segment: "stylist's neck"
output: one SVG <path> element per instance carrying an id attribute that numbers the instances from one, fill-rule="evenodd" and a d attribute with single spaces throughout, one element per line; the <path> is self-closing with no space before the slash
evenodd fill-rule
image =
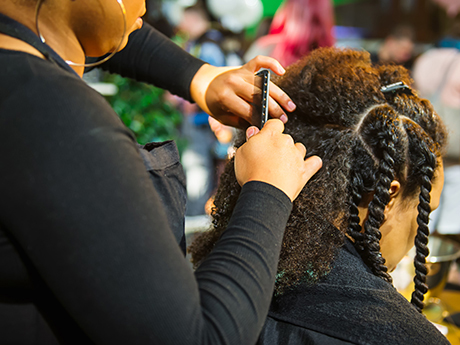
<path id="1" fill-rule="evenodd" d="M 37 35 L 40 33 L 44 39 L 46 44 L 52 48 L 65 61 L 69 60 L 82 65 L 85 61 L 85 54 L 79 41 L 71 27 L 69 16 L 63 15 L 63 11 L 55 8 L 50 9 L 46 6 L 42 6 L 38 18 L 38 27 L 40 32 L 37 31 L 37 27 L 35 19 L 35 2 L 29 2 L 30 4 L 8 0 L 0 0 L 0 12 L 27 27 Z M 4 38 L 0 40 L 1 48 L 13 50 L 23 51 L 39 57 L 44 58 L 40 52 L 26 43 L 21 41 Z M 80 77 L 83 75 L 84 67 L 76 66 L 71 66 Z"/>

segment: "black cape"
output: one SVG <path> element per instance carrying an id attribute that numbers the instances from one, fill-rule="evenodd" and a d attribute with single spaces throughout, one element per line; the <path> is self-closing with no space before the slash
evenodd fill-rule
<path id="1" fill-rule="evenodd" d="M 446 338 L 390 284 L 375 276 L 364 263 L 351 242 L 347 239 L 343 247 L 339 249 L 333 268 L 329 274 L 314 286 L 300 285 L 295 289 L 273 299 L 268 318 L 258 342 L 259 345 L 278 344 L 350 344 L 434 345 L 449 344 Z"/>

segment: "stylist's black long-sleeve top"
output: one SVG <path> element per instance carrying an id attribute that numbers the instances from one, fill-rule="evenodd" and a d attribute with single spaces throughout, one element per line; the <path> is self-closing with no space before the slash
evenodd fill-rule
<path id="1" fill-rule="evenodd" d="M 144 24 L 143 28 L 135 31 L 130 35 L 128 45 L 120 52 L 100 66 L 102 69 L 141 81 L 150 83 L 158 87 L 165 89 L 190 101 L 189 87 L 192 79 L 197 71 L 204 63 L 203 61 L 198 59 L 187 53 L 165 36 L 157 31 L 147 24 Z"/>
<path id="2" fill-rule="evenodd" d="M 162 204 L 146 172 L 133 137 L 104 99 L 76 76 L 49 62 L 22 52 L 0 50 L 0 344 L 254 344 L 265 319 L 271 297 L 276 266 L 284 229 L 291 207 L 289 199 L 280 190 L 261 182 L 250 182 L 244 186 L 227 230 L 212 253 L 196 272 L 191 271 L 170 231 Z M 146 26 L 139 35 L 145 34 L 160 44 L 159 57 L 150 64 L 151 68 L 166 76 L 188 58 Z M 189 74 L 175 80 L 159 80 L 157 84 L 187 98 Z M 122 73 L 132 76 L 141 70 L 135 68 Z M 202 63 L 192 63 L 192 75 Z M 160 64 L 167 56 L 170 62 Z M 154 81 L 152 75 L 145 80 Z"/>

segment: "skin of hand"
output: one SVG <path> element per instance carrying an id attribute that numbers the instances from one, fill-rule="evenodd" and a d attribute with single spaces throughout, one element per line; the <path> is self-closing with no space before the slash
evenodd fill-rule
<path id="1" fill-rule="evenodd" d="M 264 56 L 257 56 L 241 67 L 217 67 L 206 64 L 201 67 L 195 75 L 191 83 L 190 90 L 192 99 L 206 112 L 225 125 L 241 128 L 246 128 L 251 125 L 252 109 L 252 105 L 254 90 L 254 74 L 262 68 L 269 69 L 280 76 L 286 72 L 278 61 L 272 58 Z M 285 93 L 271 81 L 270 86 L 269 111 L 271 117 L 281 119 L 284 123 L 288 120 L 285 110 L 292 112 L 295 108 L 295 105 L 286 93 Z"/>
<path id="2" fill-rule="evenodd" d="M 261 181 L 272 185 L 283 191 L 292 201 L 296 198 L 309 179 L 321 168 L 322 162 L 320 158 L 316 156 L 312 156 L 305 160 L 306 149 L 304 145 L 300 143 L 295 143 L 290 135 L 283 134 L 284 124 L 279 119 L 270 119 L 260 131 L 254 126 L 249 127 L 246 132 L 247 142 L 238 149 L 235 156 L 235 173 L 238 182 L 241 186 L 250 181 Z"/>

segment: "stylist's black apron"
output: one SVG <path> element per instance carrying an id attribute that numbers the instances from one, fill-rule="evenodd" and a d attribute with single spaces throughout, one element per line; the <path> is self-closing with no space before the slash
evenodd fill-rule
<path id="1" fill-rule="evenodd" d="M 161 143 L 151 143 L 144 146 L 139 146 L 139 150 L 151 180 L 160 197 L 166 213 L 170 227 L 174 235 L 184 254 L 186 249 L 184 230 L 184 220 L 186 200 L 186 190 L 185 175 L 181 166 L 177 147 L 173 141 L 168 141 Z M 46 59 L 64 69 L 70 73 L 76 74 L 72 68 L 55 52 L 45 43 L 41 42 L 38 36 L 25 26 L 0 13 L 0 32 L 21 40 L 29 44 L 35 48 L 46 57 Z"/>
<path id="2" fill-rule="evenodd" d="M 184 232 L 184 219 L 186 200 L 186 182 L 179 155 L 176 145 L 172 140 L 160 143 L 151 143 L 147 144 L 143 147 L 139 145 L 139 151 L 143 159 L 146 168 L 150 175 L 150 178 L 164 205 L 170 227 L 173 232 L 185 256 L 186 246 Z"/>

